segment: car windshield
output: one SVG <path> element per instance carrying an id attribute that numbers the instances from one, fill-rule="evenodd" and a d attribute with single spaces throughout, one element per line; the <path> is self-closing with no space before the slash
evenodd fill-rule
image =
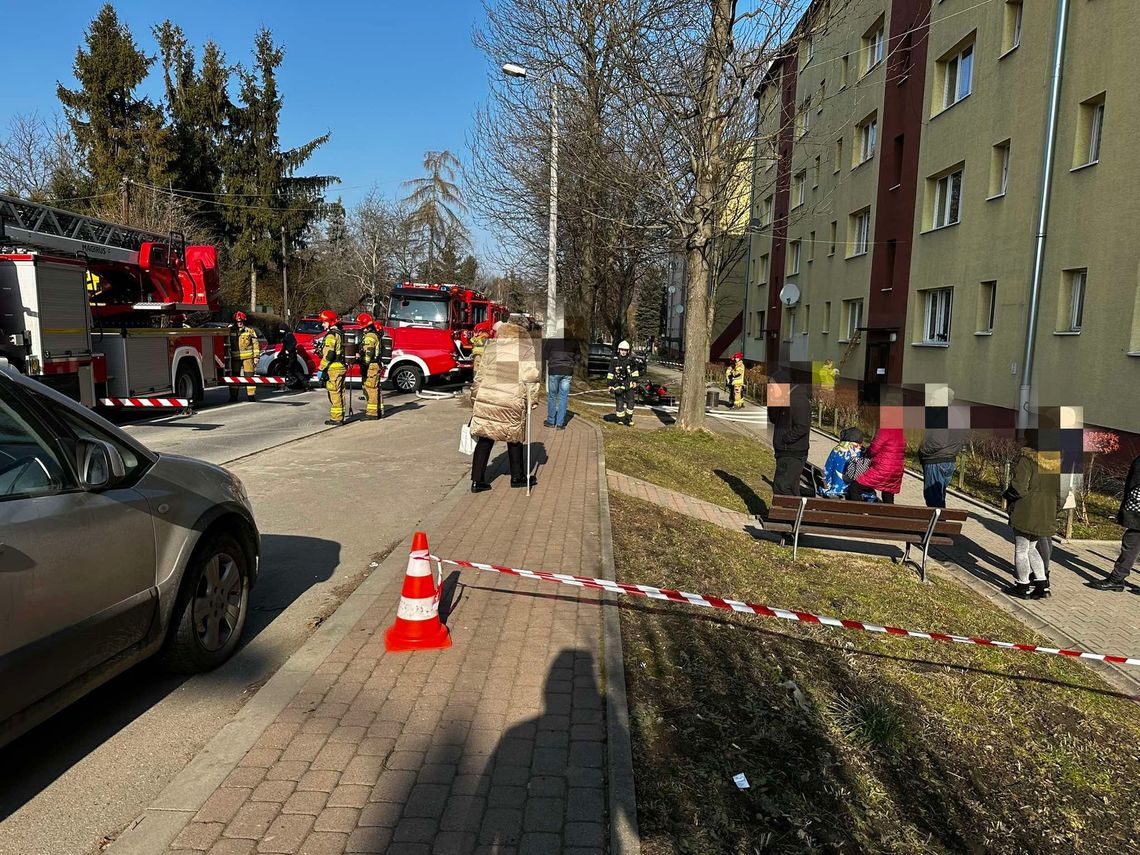
<path id="1" fill-rule="evenodd" d="M 302 320 L 296 327 L 295 333 L 307 335 L 315 335 L 322 332 L 322 325 L 319 320 Z"/>
<path id="2" fill-rule="evenodd" d="M 449 324 L 448 310 L 450 301 L 419 298 L 399 297 L 394 294 L 390 300 L 387 322 L 392 326 L 429 325 L 435 328 L 446 329 Z"/>

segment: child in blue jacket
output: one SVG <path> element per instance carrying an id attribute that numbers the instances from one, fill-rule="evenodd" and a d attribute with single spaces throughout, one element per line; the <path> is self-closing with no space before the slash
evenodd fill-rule
<path id="1" fill-rule="evenodd" d="M 846 498 L 869 500 L 866 496 L 857 494 L 848 495 L 853 485 L 844 480 L 844 473 L 852 461 L 862 458 L 864 436 L 858 428 L 853 427 L 842 430 L 839 443 L 833 448 L 827 459 L 823 470 L 824 478 L 824 486 L 818 491 L 821 497 L 841 499 Z"/>

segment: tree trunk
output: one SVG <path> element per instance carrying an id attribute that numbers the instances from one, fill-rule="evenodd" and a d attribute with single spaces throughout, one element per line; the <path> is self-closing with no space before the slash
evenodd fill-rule
<path id="1" fill-rule="evenodd" d="M 708 275 L 708 265 L 701 245 L 695 240 L 687 251 L 685 318 L 685 350 L 682 374 L 682 387 L 677 426 L 683 430 L 698 430 L 704 427 L 706 416 L 705 412 L 706 366 L 708 358 L 708 341 L 707 310 L 709 298 Z M 707 223 L 702 223 L 698 233 L 709 231 Z"/>

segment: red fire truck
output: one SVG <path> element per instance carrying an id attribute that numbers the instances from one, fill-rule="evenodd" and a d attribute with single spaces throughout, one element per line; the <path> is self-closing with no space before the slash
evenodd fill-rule
<path id="1" fill-rule="evenodd" d="M 217 385 L 226 368 L 228 329 L 189 326 L 187 322 L 219 310 L 216 247 L 186 244 L 180 235 L 159 235 L 0 194 L 0 358 L 88 406 L 126 406 L 132 400 L 172 397 L 200 401 L 206 388 Z"/>
<path id="2" fill-rule="evenodd" d="M 471 370 L 472 362 L 470 335 L 477 325 L 490 324 L 507 317 L 507 309 L 478 292 L 451 284 L 400 283 L 390 290 L 383 334 L 392 341 L 392 354 L 383 379 L 399 392 L 416 392 L 431 380 L 459 378 Z M 298 357 L 311 377 L 320 359 L 314 353 L 314 341 L 320 338 L 321 324 L 316 318 L 306 318 L 299 322 L 294 332 L 298 343 Z M 361 334 L 352 317 L 346 316 L 344 325 L 350 360 L 348 375 L 350 380 L 359 378 L 359 367 L 350 359 Z M 257 373 L 268 373 L 273 359 L 263 354 Z"/>

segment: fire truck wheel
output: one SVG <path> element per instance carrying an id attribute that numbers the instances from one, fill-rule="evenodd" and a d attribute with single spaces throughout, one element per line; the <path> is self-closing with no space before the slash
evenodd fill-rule
<path id="1" fill-rule="evenodd" d="M 238 541 L 226 532 L 204 535 L 186 570 L 171 618 L 171 623 L 162 656 L 167 668 L 181 673 L 196 673 L 210 670 L 222 664 L 236 650 L 247 616 L 250 589 L 249 557 Z"/>
<path id="2" fill-rule="evenodd" d="M 409 393 L 415 393 L 423 387 L 424 376 L 420 368 L 413 363 L 402 363 L 396 367 L 392 374 L 392 384 L 396 392 Z"/>
<path id="3" fill-rule="evenodd" d="M 184 360 L 177 370 L 174 387 L 175 397 L 184 398 L 190 400 L 191 404 L 200 404 L 205 392 L 198 380 L 196 371 Z"/>

